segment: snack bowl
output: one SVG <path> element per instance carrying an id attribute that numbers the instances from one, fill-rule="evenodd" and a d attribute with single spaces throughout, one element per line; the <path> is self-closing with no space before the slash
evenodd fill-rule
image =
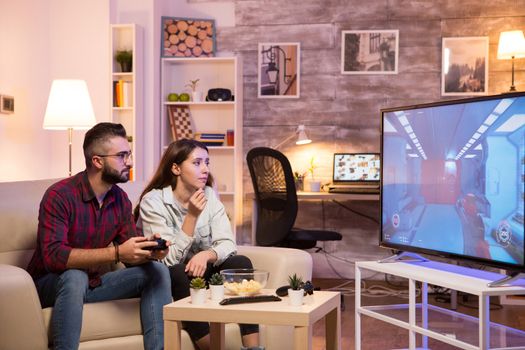
<path id="1" fill-rule="evenodd" d="M 230 294 L 241 296 L 248 296 L 258 294 L 266 285 L 269 275 L 268 271 L 253 269 L 226 269 L 219 272 L 224 278 L 224 286 L 227 292 Z"/>

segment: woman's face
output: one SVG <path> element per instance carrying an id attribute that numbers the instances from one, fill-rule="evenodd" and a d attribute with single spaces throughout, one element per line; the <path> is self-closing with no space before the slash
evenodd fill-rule
<path id="1" fill-rule="evenodd" d="M 186 160 L 179 165 L 173 164 L 172 169 L 173 173 L 179 176 L 177 183 L 177 187 L 181 185 L 191 190 L 195 190 L 205 187 L 209 173 L 209 156 L 207 150 L 200 148 L 195 148 L 190 154 Z"/>

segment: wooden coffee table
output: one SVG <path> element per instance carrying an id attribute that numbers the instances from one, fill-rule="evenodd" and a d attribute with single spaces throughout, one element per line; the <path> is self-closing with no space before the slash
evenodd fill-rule
<path id="1" fill-rule="evenodd" d="M 315 291 L 314 295 L 305 297 L 305 303 L 301 306 L 296 307 L 288 305 L 288 298 L 284 297 L 278 302 L 249 303 L 223 306 L 208 299 L 204 305 L 192 305 L 189 297 L 164 306 L 164 318 L 165 350 L 181 350 L 181 321 L 199 321 L 210 322 L 211 350 L 224 350 L 224 327 L 226 323 L 238 323 L 276 325 L 288 325 L 294 327 L 294 350 L 312 350 L 312 324 L 325 317 L 326 333 L 326 350 L 341 350 L 340 292 Z M 262 290 L 262 294 L 273 294 L 275 290 Z"/>

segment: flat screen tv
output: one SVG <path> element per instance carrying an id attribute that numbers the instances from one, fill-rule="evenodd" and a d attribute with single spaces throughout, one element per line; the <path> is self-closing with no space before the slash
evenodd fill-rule
<path id="1" fill-rule="evenodd" d="M 380 246 L 400 251 L 437 255 L 459 260 L 469 260 L 507 270 L 510 275 L 525 272 L 524 249 L 525 111 L 525 92 L 485 97 L 443 101 L 437 103 L 382 109 L 381 156 L 381 213 Z"/>

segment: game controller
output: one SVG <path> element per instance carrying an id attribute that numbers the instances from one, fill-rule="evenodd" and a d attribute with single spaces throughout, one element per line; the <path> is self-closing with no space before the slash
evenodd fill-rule
<path id="1" fill-rule="evenodd" d="M 151 242 L 157 241 L 157 246 L 151 246 L 145 247 L 142 249 L 149 250 L 164 250 L 168 248 L 168 247 L 166 244 L 166 240 L 162 239 L 163 238 L 159 238 L 152 241 Z"/>
<path id="2" fill-rule="evenodd" d="M 314 290 L 315 289 L 313 285 L 310 281 L 305 281 L 307 282 L 303 283 L 302 287 L 304 290 L 304 294 L 307 295 L 307 294 L 312 295 Z M 288 289 L 291 288 L 287 285 L 280 287 L 276 289 L 276 295 L 283 297 L 288 295 Z"/>

